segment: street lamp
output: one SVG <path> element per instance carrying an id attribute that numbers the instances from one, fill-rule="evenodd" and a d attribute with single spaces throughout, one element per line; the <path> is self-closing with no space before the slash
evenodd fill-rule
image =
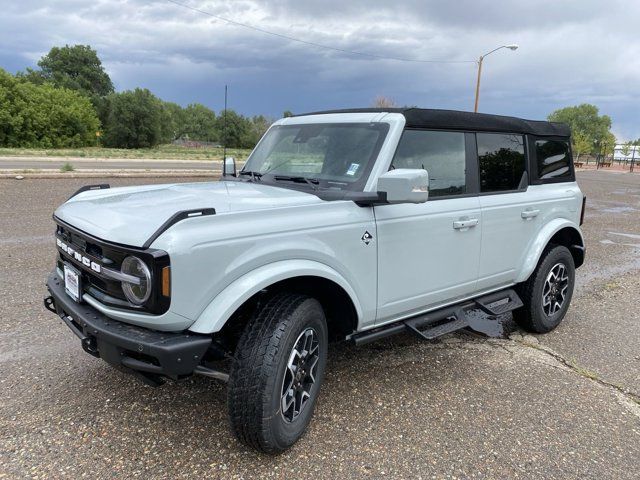
<path id="1" fill-rule="evenodd" d="M 479 57 L 478 64 L 478 72 L 476 88 L 475 99 L 475 103 L 474 112 L 478 112 L 479 95 L 481 74 L 483 61 L 485 57 L 501 49 L 506 48 L 514 51 L 518 49 L 518 44 L 511 44 L 509 45 L 505 45 L 498 47 Z"/>

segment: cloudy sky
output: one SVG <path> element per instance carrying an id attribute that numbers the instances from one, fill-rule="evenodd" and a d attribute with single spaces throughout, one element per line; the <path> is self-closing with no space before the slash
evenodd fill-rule
<path id="1" fill-rule="evenodd" d="M 278 118 L 285 109 L 300 112 L 331 108 L 370 106 L 377 94 L 389 97 L 401 105 L 472 110 L 476 73 L 475 63 L 446 63 L 406 62 L 355 55 L 302 44 L 235 25 L 177 5 L 166 0 L 101 0 L 19 1 L 3 0 L 0 18 L 0 67 L 13 72 L 32 66 L 52 45 L 89 44 L 97 50 L 118 90 L 145 86 L 164 99 L 184 104 L 200 102 L 220 111 L 225 83 L 229 85 L 230 107 L 244 114 L 266 114 Z M 621 139 L 640 138 L 640 2 L 636 0 L 448 0 L 234 0 L 175 0 L 211 14 L 306 41 L 379 56 L 419 60 L 474 61 L 481 54 L 503 44 L 519 43 L 518 51 L 502 50 L 485 59 L 479 111 L 542 119 L 558 107 L 592 102 L 613 119 L 613 131 Z"/>

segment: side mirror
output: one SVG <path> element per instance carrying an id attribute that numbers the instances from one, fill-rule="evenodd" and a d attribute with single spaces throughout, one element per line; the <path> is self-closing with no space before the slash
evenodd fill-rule
<path id="1" fill-rule="evenodd" d="M 388 204 L 403 203 L 425 203 L 428 199 L 429 176 L 427 171 L 423 169 L 394 169 L 385 173 L 378 178 L 377 191 L 386 194 L 386 200 Z"/>
<path id="2" fill-rule="evenodd" d="M 237 176 L 236 165 L 235 159 L 232 157 L 226 157 L 223 162 L 223 165 L 222 176 L 231 176 L 235 177 Z"/>

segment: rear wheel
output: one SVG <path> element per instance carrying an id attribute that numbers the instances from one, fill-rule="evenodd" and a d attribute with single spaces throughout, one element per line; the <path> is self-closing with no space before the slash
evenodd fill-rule
<path id="1" fill-rule="evenodd" d="M 237 346 L 229 381 L 228 400 L 232 429 L 239 440 L 250 446 L 268 453 L 278 453 L 293 445 L 304 433 L 311 419 L 325 370 L 328 340 L 326 321 L 322 307 L 317 300 L 304 295 L 283 293 L 274 296 L 261 307 L 247 325 Z"/>
<path id="2" fill-rule="evenodd" d="M 572 297 L 575 280 L 575 270 L 573 257 L 568 249 L 564 246 L 550 245 L 544 252 L 536 268 L 528 280 L 520 285 L 519 292 L 524 306 L 514 312 L 514 318 L 519 325 L 529 331 L 537 333 L 546 333 L 557 327 L 563 319 L 568 309 Z"/>

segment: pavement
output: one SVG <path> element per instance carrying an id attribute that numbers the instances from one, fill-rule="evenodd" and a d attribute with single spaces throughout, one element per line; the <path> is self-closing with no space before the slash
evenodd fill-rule
<path id="1" fill-rule="evenodd" d="M 578 174 L 579 183 L 589 198 L 586 218 L 587 262 L 578 272 L 578 287 L 566 319 L 552 334 L 532 335 L 515 329 L 506 339 L 491 339 L 464 331 L 427 344 L 405 335 L 359 347 L 341 344 L 331 348 L 327 375 L 309 432 L 289 451 L 275 458 L 259 454 L 237 443 L 228 429 L 225 385 L 201 376 L 154 390 L 83 352 L 77 340 L 60 320 L 43 309 L 44 280 L 54 261 L 52 210 L 85 182 L 80 179 L 0 180 L 0 467 L 0 478 L 301 478 L 522 478 L 637 479 L 640 466 L 640 320 L 637 305 L 640 283 L 640 177 L 623 173 L 586 171 Z M 110 178 L 112 186 L 168 181 L 150 178 Z"/>

